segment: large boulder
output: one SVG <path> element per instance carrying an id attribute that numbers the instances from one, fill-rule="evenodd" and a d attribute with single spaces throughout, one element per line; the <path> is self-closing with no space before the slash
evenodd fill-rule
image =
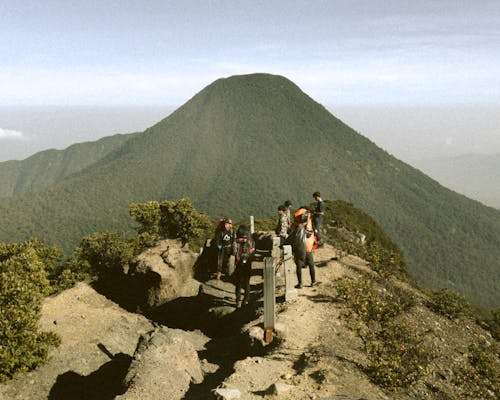
<path id="1" fill-rule="evenodd" d="M 116 398 L 122 400 L 157 399 L 161 398 L 174 400 L 183 398 L 192 383 L 197 384 L 203 382 L 203 374 L 200 361 L 196 350 L 202 350 L 209 339 L 200 333 L 194 332 L 186 332 L 179 330 L 162 327 L 149 332 L 141 337 L 128 373 L 123 383 L 128 389 L 125 394 Z"/>
<path id="2" fill-rule="evenodd" d="M 179 240 L 163 240 L 156 246 L 145 251 L 130 261 L 127 274 L 131 288 L 136 294 L 137 307 L 146 312 L 176 298 L 193 296 L 197 295 L 199 288 L 199 282 L 193 279 L 193 268 L 198 255 L 190 250 L 187 246 L 182 246 Z"/>
<path id="3" fill-rule="evenodd" d="M 87 283 L 79 283 L 74 287 L 44 300 L 39 323 L 41 331 L 53 331 L 61 338 L 61 345 L 50 352 L 50 358 L 48 362 L 32 372 L 18 375 L 12 380 L 0 385 L 0 399 L 53 399 L 110 398 L 121 391 L 121 383 L 131 361 L 140 336 L 154 328 L 144 316 L 128 312 L 98 293 Z"/>

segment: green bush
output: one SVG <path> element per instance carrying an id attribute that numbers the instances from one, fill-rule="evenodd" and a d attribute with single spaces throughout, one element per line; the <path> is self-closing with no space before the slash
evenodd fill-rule
<path id="1" fill-rule="evenodd" d="M 369 363 L 365 370 L 372 380 L 374 382 L 384 387 L 392 389 L 409 386 L 426 374 L 428 364 L 436 355 L 433 349 L 425 345 L 423 341 L 410 327 L 399 321 L 390 321 L 379 330 L 371 332 L 365 340 L 365 349 L 369 359 Z"/>
<path id="2" fill-rule="evenodd" d="M 466 398 L 493 400 L 500 398 L 500 350 L 497 344 L 490 345 L 484 341 L 480 341 L 469 346 L 468 359 L 469 363 L 455 373 L 455 383 Z"/>
<path id="3" fill-rule="evenodd" d="M 39 332 L 37 324 L 40 317 L 41 304 L 44 297 L 50 290 L 50 284 L 46 274 L 44 261 L 52 260 L 54 254 L 50 248 L 43 248 L 40 242 L 35 240 L 17 244 L 0 243 L 0 382 L 12 377 L 14 373 L 28 371 L 36 367 L 45 361 L 51 346 L 58 344 L 58 339 L 54 334 Z"/>
<path id="4" fill-rule="evenodd" d="M 488 319 L 487 324 L 488 324 L 488 328 L 492 335 L 496 340 L 500 341 L 500 309 L 499 309 L 492 311 L 492 317 Z"/>
<path id="5" fill-rule="evenodd" d="M 165 201 L 160 203 L 156 201 L 149 201 L 145 203 L 134 203 L 130 205 L 130 214 L 133 220 L 139 224 L 137 231 L 142 236 L 142 244 L 150 244 L 160 237 L 167 238 L 180 238 L 184 246 L 188 242 L 195 247 L 201 247 L 205 238 L 209 236 L 213 226 L 207 215 L 196 210 L 189 199 L 183 198 L 176 202 L 172 201 Z M 140 243 L 141 238 L 138 238 Z"/>
<path id="6" fill-rule="evenodd" d="M 160 206 L 159 202 L 155 201 L 150 201 L 143 203 L 132 203 L 129 208 L 129 213 L 132 219 L 140 224 L 137 230 L 139 234 L 144 233 L 148 233 L 153 237 L 158 236 L 159 232 L 159 225 L 161 217 Z"/>
<path id="7" fill-rule="evenodd" d="M 365 370 L 372 381 L 384 387 L 391 389 L 399 387 L 406 387 L 414 383 L 426 373 L 428 364 L 435 356 L 435 352 L 424 344 L 423 340 L 403 321 L 399 321 L 397 317 L 415 305 L 416 301 L 410 294 L 389 283 L 377 286 L 371 279 L 354 280 L 345 278 L 338 281 L 337 285 L 338 295 L 347 304 L 347 309 L 342 316 L 347 319 L 349 326 L 357 332 L 364 344 L 364 350 L 369 360 Z"/>
<path id="8" fill-rule="evenodd" d="M 337 289 L 339 297 L 345 301 L 349 307 L 348 317 L 353 317 L 361 321 L 368 326 L 375 324 L 382 325 L 386 323 L 405 311 L 411 308 L 415 303 L 414 298 L 407 293 L 403 293 L 400 289 L 389 285 L 389 291 L 387 288 L 375 289 L 373 282 L 369 279 L 361 279 L 357 280 L 347 279 L 343 279 L 337 282 Z"/>
<path id="9" fill-rule="evenodd" d="M 446 289 L 442 289 L 439 291 L 426 291 L 430 294 L 430 298 L 427 304 L 430 309 L 435 312 L 451 319 L 466 315 L 470 315 L 471 311 L 471 307 L 467 300 L 457 292 Z"/>
<path id="10" fill-rule="evenodd" d="M 274 231 L 276 227 L 277 223 L 277 218 L 270 218 L 268 219 L 257 219 L 254 221 L 254 225 L 255 231 Z"/>
<path id="11" fill-rule="evenodd" d="M 369 262 L 373 270 L 377 271 L 383 277 L 395 276 L 399 279 L 407 281 L 411 280 L 405 258 L 400 248 L 385 233 L 375 220 L 361 210 L 346 202 L 340 200 L 335 202 L 325 201 L 325 220 L 329 222 L 325 227 L 325 239 L 345 251 L 363 258 Z M 366 237 L 366 241 L 363 245 L 358 241 L 349 240 L 338 230 L 343 228 L 352 233 L 363 233 Z"/>
<path id="12" fill-rule="evenodd" d="M 118 232 L 106 231 L 90 235 L 82 239 L 80 246 L 75 251 L 75 262 L 80 269 L 89 271 L 100 278 L 106 278 L 111 277 L 118 272 L 122 271 L 123 267 L 134 254 L 134 249 L 130 242 L 126 239 L 122 233 Z"/>
<path id="13" fill-rule="evenodd" d="M 196 211 L 189 199 L 183 198 L 176 202 L 166 201 L 160 203 L 161 218 L 159 223 L 160 233 L 163 236 L 169 238 L 180 238 L 184 246 L 188 242 L 196 243 L 199 247 L 199 240 L 208 236 L 213 227 L 207 214 Z"/>

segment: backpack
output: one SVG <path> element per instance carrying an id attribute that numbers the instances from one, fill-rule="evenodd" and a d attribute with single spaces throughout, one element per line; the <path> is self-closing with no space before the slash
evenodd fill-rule
<path id="1" fill-rule="evenodd" d="M 248 262 L 255 249 L 254 248 L 253 243 L 251 239 L 243 238 L 236 238 L 234 244 L 235 250 L 234 254 L 236 263 L 242 263 L 244 264 Z"/>

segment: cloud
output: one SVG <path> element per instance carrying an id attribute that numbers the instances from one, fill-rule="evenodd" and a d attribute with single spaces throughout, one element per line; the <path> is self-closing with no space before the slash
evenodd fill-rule
<path id="1" fill-rule="evenodd" d="M 18 140 L 23 141 L 27 140 L 27 138 L 22 132 L 14 130 L 0 128 L 0 140 L 4 139 L 7 140 Z"/>

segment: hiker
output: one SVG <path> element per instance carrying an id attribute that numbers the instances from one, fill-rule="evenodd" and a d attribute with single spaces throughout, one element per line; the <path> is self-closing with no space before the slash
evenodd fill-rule
<path id="1" fill-rule="evenodd" d="M 218 252 L 218 256 L 216 278 L 218 281 L 220 278 L 222 273 L 229 276 L 229 262 L 232 251 L 233 242 L 234 236 L 232 228 L 232 220 L 226 217 L 220 219 L 219 225 L 216 229 L 216 243 Z"/>
<path id="2" fill-rule="evenodd" d="M 321 240 L 320 227 L 323 221 L 324 211 L 324 203 L 321 197 L 320 192 L 317 191 L 313 193 L 313 197 L 316 201 L 316 205 L 313 214 L 313 226 L 315 235 L 316 235 L 318 246 L 322 246 L 324 244 Z"/>
<path id="3" fill-rule="evenodd" d="M 300 207 L 294 214 L 294 229 L 285 241 L 285 244 L 291 245 L 294 258 L 296 265 L 296 271 L 298 282 L 295 288 L 299 289 L 303 287 L 302 282 L 302 268 L 309 267 L 309 269 L 311 280 L 311 286 L 316 286 L 318 283 L 315 278 L 315 271 L 313 253 L 312 253 L 314 241 L 314 237 L 312 224 L 309 212 L 306 207 Z"/>
<path id="4" fill-rule="evenodd" d="M 290 200 L 286 200 L 284 203 L 285 209 L 285 214 L 287 218 L 288 226 L 288 233 L 290 233 L 291 229 L 291 211 L 292 203 Z"/>
<path id="5" fill-rule="evenodd" d="M 233 254 L 235 257 L 235 270 L 234 275 L 236 308 L 240 308 L 242 304 L 241 301 L 241 291 L 243 288 L 245 295 L 244 293 L 243 305 L 247 305 L 249 301 L 250 289 L 251 266 L 252 262 L 252 256 L 255 250 L 255 244 L 246 225 L 240 225 L 237 231 L 236 237 L 233 243 Z"/>
<path id="6" fill-rule="evenodd" d="M 278 207 L 278 214 L 279 220 L 275 230 L 276 235 L 279 236 L 280 240 L 280 245 L 281 247 L 284 243 L 284 242 L 288 235 L 289 229 L 289 221 L 286 214 L 286 208 L 283 204 Z"/>

